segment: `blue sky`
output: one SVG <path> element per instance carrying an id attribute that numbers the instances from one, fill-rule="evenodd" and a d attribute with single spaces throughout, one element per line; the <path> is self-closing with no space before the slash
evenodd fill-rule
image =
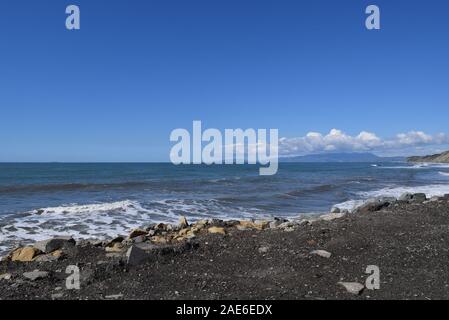
<path id="1" fill-rule="evenodd" d="M 0 161 L 167 161 L 171 145 L 169 135 L 174 128 L 191 128 L 193 120 L 201 120 L 206 128 L 278 128 L 281 137 L 286 137 L 289 145 L 306 141 L 308 132 L 321 133 L 324 145 L 332 128 L 341 130 L 345 143 L 332 145 L 337 150 L 349 150 L 361 132 L 373 133 L 382 142 L 371 150 L 385 155 L 405 152 L 425 152 L 445 149 L 447 140 L 436 134 L 447 132 L 449 113 L 449 2 L 444 0 L 382 1 L 344 0 L 291 0 L 188 0 L 121 0 L 25 1 L 17 0 L 0 2 Z M 71 4 L 79 5 L 81 12 L 81 31 L 65 30 L 65 7 Z M 381 31 L 368 31 L 364 26 L 368 4 L 377 4 L 381 10 Z M 299 152 L 330 150 L 322 146 Z"/>

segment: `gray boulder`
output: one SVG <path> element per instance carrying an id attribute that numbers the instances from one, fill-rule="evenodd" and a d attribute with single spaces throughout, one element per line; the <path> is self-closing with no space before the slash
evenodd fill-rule
<path id="1" fill-rule="evenodd" d="M 12 277 L 13 276 L 9 273 L 4 273 L 6 274 L 1 274 L 0 276 L 0 280 L 10 280 Z"/>
<path id="2" fill-rule="evenodd" d="M 33 270 L 35 271 L 22 273 L 24 277 L 33 281 L 41 279 L 48 277 L 49 273 L 45 271 Z"/>
<path id="3" fill-rule="evenodd" d="M 54 293 L 56 294 L 51 294 L 51 299 L 54 300 L 61 299 L 65 296 L 64 295 L 63 293 Z"/>
<path id="4" fill-rule="evenodd" d="M 126 254 L 126 260 L 128 265 L 138 265 L 140 264 L 148 258 L 148 253 L 144 250 L 134 245 L 129 248 Z"/>
<path id="5" fill-rule="evenodd" d="M 415 193 L 417 194 L 413 194 L 413 196 L 412 201 L 415 202 L 423 202 L 427 200 L 426 194 L 422 193 Z"/>
<path id="6" fill-rule="evenodd" d="M 365 286 L 362 284 L 355 282 L 338 282 L 338 284 L 344 287 L 348 293 L 358 295 L 364 290 Z"/>
<path id="7" fill-rule="evenodd" d="M 426 194 L 422 193 L 414 193 L 416 194 L 409 193 L 405 193 L 401 195 L 398 200 L 402 201 L 411 202 L 423 202 L 427 200 Z"/>
<path id="8" fill-rule="evenodd" d="M 74 246 L 76 242 L 75 241 L 72 237 L 57 237 L 55 238 L 54 238 L 37 242 L 34 244 L 34 248 L 35 248 L 45 253 L 50 253 L 56 250 L 63 248 L 63 247 Z"/>
<path id="9" fill-rule="evenodd" d="M 393 197 L 380 197 L 373 199 L 369 200 L 364 204 L 357 209 L 358 214 L 359 213 L 366 213 L 379 211 L 389 206 L 397 201 L 397 199 Z"/>
<path id="10" fill-rule="evenodd" d="M 409 201 L 413 199 L 413 194 L 409 193 L 404 193 L 397 199 L 400 201 Z"/>

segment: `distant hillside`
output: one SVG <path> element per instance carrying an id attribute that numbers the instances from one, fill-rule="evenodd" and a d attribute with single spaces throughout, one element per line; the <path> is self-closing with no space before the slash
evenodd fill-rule
<path id="1" fill-rule="evenodd" d="M 415 162 L 422 163 L 420 162 L 439 163 L 449 163 L 449 151 L 439 154 L 432 155 L 426 156 L 419 156 L 411 157 L 407 158 L 407 161 L 411 162 Z"/>
<path id="2" fill-rule="evenodd" d="M 324 154 L 314 154 L 302 156 L 290 157 L 281 158 L 280 161 L 283 162 L 394 162 L 405 161 L 405 158 L 401 157 L 380 157 L 375 155 L 371 153 L 328 153 Z"/>

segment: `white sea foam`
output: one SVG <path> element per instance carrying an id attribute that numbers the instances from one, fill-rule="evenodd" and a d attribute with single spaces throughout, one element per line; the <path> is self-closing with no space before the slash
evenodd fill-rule
<path id="1" fill-rule="evenodd" d="M 345 209 L 351 211 L 362 205 L 369 199 L 386 196 L 399 198 L 402 194 L 407 193 L 425 193 L 427 197 L 442 196 L 449 193 L 449 185 L 433 184 L 435 185 L 428 185 L 412 187 L 392 187 L 384 188 L 372 191 L 362 192 L 356 194 L 360 198 L 356 200 L 350 200 L 336 205 L 334 206 L 343 210 Z"/>
<path id="2" fill-rule="evenodd" d="M 441 196 L 445 194 L 449 194 L 449 184 L 435 184 L 431 185 L 427 185 L 411 187 L 399 187 L 385 188 L 373 191 L 363 192 L 357 193 L 365 198 L 371 198 L 383 196 L 399 197 L 405 193 L 425 193 L 429 197 L 437 196 Z"/>
<path id="3" fill-rule="evenodd" d="M 415 169 L 413 170 L 422 169 L 442 168 L 449 168 L 449 164 L 441 163 L 420 163 L 411 165 L 395 166 L 390 166 L 380 167 L 378 168 L 385 169 Z"/>
<path id="4" fill-rule="evenodd" d="M 439 172 L 440 175 L 445 176 L 449 176 L 449 172 Z"/>
<path id="5" fill-rule="evenodd" d="M 139 202 L 127 200 L 118 202 L 89 204 L 85 205 L 73 204 L 39 209 L 0 221 L 0 241 L 1 245 L 0 252 L 4 251 L 18 243 L 27 244 L 57 236 L 70 235 L 77 239 L 104 239 L 128 234 L 131 229 L 141 227 L 153 223 L 177 223 L 181 215 L 185 215 L 191 221 L 212 218 L 223 219 L 240 218 L 244 219 L 255 218 L 264 218 L 268 217 L 255 210 L 248 211 L 238 207 L 231 210 L 215 200 L 167 199 L 149 202 L 144 208 Z"/>
<path id="6" fill-rule="evenodd" d="M 27 243 L 44 239 L 54 236 L 67 235 L 71 235 L 77 238 L 91 238 L 96 237 L 103 238 L 114 233 L 116 234 L 124 234 L 131 228 L 140 226 L 145 219 L 149 220 L 149 212 L 140 206 L 139 203 L 131 201 L 118 202 L 86 205 L 70 205 L 39 209 L 10 219 L 1 227 L 0 238 L 1 243 L 14 241 L 18 241 Z"/>

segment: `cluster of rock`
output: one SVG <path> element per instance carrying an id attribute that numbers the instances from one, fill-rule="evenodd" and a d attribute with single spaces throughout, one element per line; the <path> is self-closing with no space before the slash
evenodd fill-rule
<path id="1" fill-rule="evenodd" d="M 196 237 L 211 234 L 224 236 L 237 231 L 276 229 L 287 232 L 293 231 L 300 225 L 320 220 L 331 220 L 342 217 L 346 213 L 331 213 L 320 217 L 294 220 L 276 218 L 269 220 L 257 220 L 253 221 L 243 220 L 235 220 L 225 221 L 216 219 L 200 220 L 190 225 L 185 217 L 181 216 L 178 224 L 168 224 L 162 223 L 152 224 L 145 228 L 132 230 L 128 236 L 119 236 L 109 241 L 93 240 L 81 240 L 77 242 L 72 237 L 59 237 L 37 242 L 33 245 L 21 247 L 13 250 L 2 260 L 17 262 L 46 262 L 57 261 L 65 256 L 69 248 L 74 246 L 81 247 L 88 245 L 105 249 L 106 257 L 125 259 L 127 264 L 132 265 L 140 263 L 162 248 L 171 246 L 185 242 L 189 242 Z"/>
<path id="2" fill-rule="evenodd" d="M 226 235 L 232 227 L 239 230 L 254 229 L 263 230 L 270 226 L 268 221 L 258 221 L 254 222 L 248 221 L 225 221 L 213 219 L 214 220 L 200 220 L 193 224 L 188 224 L 186 217 L 181 217 L 178 225 L 161 223 L 153 224 L 146 228 L 132 230 L 128 237 L 118 237 L 106 243 L 105 244 L 105 250 L 111 253 L 118 252 L 122 252 L 131 245 L 144 243 L 157 244 L 172 244 L 193 239 L 199 235 L 210 234 L 215 234 Z"/>
<path id="3" fill-rule="evenodd" d="M 28 262 L 34 261 L 39 262 L 47 262 L 54 261 L 58 260 L 63 257 L 64 253 L 63 249 L 65 248 L 74 246 L 76 242 L 72 237 L 58 237 L 50 239 L 36 242 L 33 246 L 27 246 L 18 248 L 11 251 L 9 255 L 2 259 L 7 261 Z"/>
<path id="4" fill-rule="evenodd" d="M 127 265 L 136 265 L 149 258 L 153 254 L 162 248 L 178 243 L 187 242 L 199 236 L 211 234 L 224 236 L 236 231 L 253 230 L 280 229 L 287 231 L 295 224 L 283 219 L 275 219 L 271 221 L 264 220 L 252 221 L 240 221 L 236 220 L 226 221 L 216 219 L 208 220 L 201 220 L 189 225 L 185 217 L 181 217 L 178 225 L 160 223 L 151 225 L 144 229 L 136 229 L 132 231 L 127 238 L 119 237 L 110 241 L 104 245 L 106 251 L 110 257 L 115 256 L 120 257 L 125 255 Z"/>
<path id="5" fill-rule="evenodd" d="M 362 213 L 373 212 L 381 210 L 389 207 L 393 205 L 401 204 L 406 203 L 413 203 L 418 204 L 436 201 L 449 201 L 449 194 L 442 196 L 443 197 L 436 196 L 429 199 L 424 193 L 403 193 L 399 198 L 391 197 L 382 197 L 371 199 L 366 202 L 361 206 L 356 209 L 355 213 Z"/>
<path id="6" fill-rule="evenodd" d="M 378 197 L 370 199 L 366 201 L 360 206 L 354 208 L 353 213 L 366 213 L 379 211 L 387 208 L 393 205 L 396 205 L 408 203 L 408 204 L 413 203 L 418 204 L 437 201 L 449 201 L 449 194 L 442 196 L 435 196 L 429 199 L 424 193 L 403 193 L 399 198 L 393 197 Z M 349 213 L 349 210 L 341 210 L 338 208 L 334 208 L 330 211 L 333 213 Z"/>
<path id="7" fill-rule="evenodd" d="M 107 256 L 125 258 L 128 264 L 138 264 L 165 245 L 172 245 L 187 242 L 199 236 L 209 234 L 226 235 L 236 231 L 276 229 L 286 232 L 294 231 L 298 226 L 323 220 L 328 221 L 341 218 L 350 213 L 348 210 L 342 210 L 333 207 L 329 214 L 301 219 L 290 220 L 275 218 L 271 220 L 242 221 L 236 220 L 225 221 L 216 219 L 200 220 L 190 225 L 185 217 L 181 217 L 178 224 L 168 224 L 160 223 L 151 225 L 145 228 L 132 230 L 128 236 L 120 236 L 108 241 L 95 241 L 81 240 L 77 242 L 71 237 L 60 237 L 38 242 L 31 246 L 20 247 L 10 252 L 11 253 L 2 260 L 24 262 L 49 262 L 58 260 L 64 257 L 66 248 L 88 245 L 104 248 Z M 391 206 L 403 203 L 422 203 L 436 201 L 449 201 L 449 195 L 428 199 L 424 193 L 406 193 L 398 198 L 392 197 L 381 197 L 368 200 L 361 206 L 355 209 L 352 213 L 366 213 L 378 211 Z"/>
<path id="8" fill-rule="evenodd" d="M 72 237 L 59 237 L 37 242 L 33 245 L 16 248 L 3 258 L 3 261 L 23 262 L 49 262 L 61 259 L 66 253 L 64 249 L 75 246 L 81 247 L 87 245 L 104 248 L 107 257 L 115 257 L 126 258 L 126 262 L 131 265 L 139 263 L 147 258 L 156 250 L 158 250 L 165 245 L 173 245 L 188 241 L 200 235 L 215 234 L 224 236 L 237 230 L 262 230 L 276 228 L 283 228 L 287 231 L 294 225 L 283 219 L 276 219 L 269 221 L 264 220 L 256 221 L 226 221 L 215 219 L 198 221 L 190 225 L 185 217 L 181 217 L 178 224 L 163 224 L 165 223 L 152 224 L 145 228 L 132 230 L 128 236 L 120 236 L 108 241 L 96 241 L 82 240 L 76 242 Z"/>

